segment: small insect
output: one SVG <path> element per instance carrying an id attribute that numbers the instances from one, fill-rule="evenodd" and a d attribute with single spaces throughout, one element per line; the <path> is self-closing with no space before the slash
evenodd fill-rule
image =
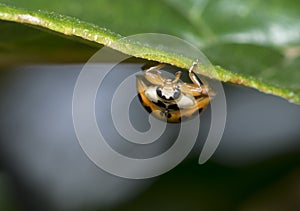
<path id="1" fill-rule="evenodd" d="M 198 112 L 202 112 L 208 105 L 211 97 L 215 95 L 214 91 L 207 85 L 203 85 L 194 73 L 194 71 L 197 67 L 199 62 L 196 60 L 189 69 L 189 77 L 193 83 L 186 83 L 178 81 L 182 75 L 180 71 L 175 74 L 175 79 L 167 78 L 163 77 L 159 69 L 163 68 L 166 65 L 162 64 L 151 67 L 148 69 L 144 70 L 144 75 L 137 76 L 137 89 L 139 98 L 144 108 L 158 119 L 172 123 L 176 123 L 190 119 Z"/>

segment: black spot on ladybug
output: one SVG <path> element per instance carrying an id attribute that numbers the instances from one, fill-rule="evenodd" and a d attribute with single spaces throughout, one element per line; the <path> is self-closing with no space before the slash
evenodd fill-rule
<path id="1" fill-rule="evenodd" d="M 142 102 L 142 98 L 140 94 L 138 94 L 138 97 L 141 102 Z"/>
<path id="2" fill-rule="evenodd" d="M 172 116 L 169 112 L 167 115 L 167 118 L 171 118 Z"/>
<path id="3" fill-rule="evenodd" d="M 151 113 L 152 111 L 151 107 L 147 106 L 144 106 L 144 108 L 145 108 L 147 112 Z"/>
<path id="4" fill-rule="evenodd" d="M 162 108 L 166 108 L 166 106 L 162 101 L 158 100 L 155 104 L 160 107 Z"/>
<path id="5" fill-rule="evenodd" d="M 179 110 L 179 108 L 177 104 L 172 104 L 168 106 L 168 109 L 173 110 Z"/>

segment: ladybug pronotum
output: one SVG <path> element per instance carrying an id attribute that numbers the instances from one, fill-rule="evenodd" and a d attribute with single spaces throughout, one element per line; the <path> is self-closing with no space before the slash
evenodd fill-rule
<path id="1" fill-rule="evenodd" d="M 177 123 L 191 118 L 198 112 L 202 112 L 207 107 L 210 102 L 210 97 L 215 95 L 214 91 L 207 85 L 203 85 L 194 73 L 195 68 L 196 69 L 199 62 L 196 60 L 189 70 L 189 77 L 193 83 L 185 83 L 180 81 L 181 73 L 180 71 L 175 74 L 175 79 L 164 78 L 159 70 L 165 66 L 163 63 L 148 69 L 144 70 L 144 75 L 137 76 L 137 89 L 139 98 L 144 108 L 158 119 L 172 123 Z"/>

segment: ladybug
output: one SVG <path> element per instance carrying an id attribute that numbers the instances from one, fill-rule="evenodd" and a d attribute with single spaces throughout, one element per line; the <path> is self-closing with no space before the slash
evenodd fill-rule
<path id="1" fill-rule="evenodd" d="M 201 113 L 206 108 L 210 102 L 210 98 L 215 95 L 214 91 L 207 85 L 203 85 L 201 81 L 197 77 L 194 72 L 199 63 L 197 59 L 189 69 L 189 77 L 193 83 L 185 83 L 180 80 L 182 74 L 180 71 L 176 73 L 174 79 L 163 77 L 159 69 L 163 68 L 166 64 L 161 64 L 151 67 L 148 69 L 144 70 L 144 75 L 138 75 L 136 80 L 139 99 L 144 108 L 158 119 L 172 123 L 178 123 L 185 120 L 191 119 L 197 112 Z"/>

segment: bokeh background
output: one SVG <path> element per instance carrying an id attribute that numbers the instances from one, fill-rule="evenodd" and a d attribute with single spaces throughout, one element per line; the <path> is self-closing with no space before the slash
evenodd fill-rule
<path id="1" fill-rule="evenodd" d="M 206 110 L 201 117 L 201 127 L 197 143 L 188 157 L 179 165 L 169 172 L 156 178 L 144 180 L 131 180 L 115 177 L 101 170 L 88 159 L 80 147 L 74 132 L 71 111 L 73 91 L 77 77 L 84 63 L 100 47 L 76 38 L 71 39 L 24 25 L 0 21 L 0 64 L 0 196 L 0 210 L 81 210 L 163 210 L 167 209 L 180 210 L 235 210 L 250 211 L 271 210 L 300 210 L 300 132 L 299 127 L 300 107 L 281 98 L 265 94 L 253 89 L 225 83 L 224 87 L 227 101 L 227 123 L 221 143 L 212 158 L 203 165 L 198 165 L 198 157 L 210 124 L 210 109 Z M 172 34 L 192 42 L 206 54 L 213 64 L 220 65 L 230 70 L 264 79 L 273 84 L 286 85 L 300 90 L 299 79 L 300 58 L 299 47 L 300 39 L 299 12 L 300 2 L 296 0 L 280 1 L 197 0 L 181 1 L 172 0 L 160 1 L 105 1 L 101 0 L 69 1 L 12 1 L 0 0 L 5 3 L 28 9 L 50 11 L 73 16 L 110 29 L 123 35 L 150 32 Z M 108 78 L 102 92 L 97 98 L 99 105 L 111 92 L 111 84 L 140 69 L 147 61 L 132 58 L 129 62 L 118 65 Z M 145 114 L 137 100 L 132 103 L 133 124 L 138 127 Z M 106 116 L 101 116 L 105 108 L 100 105 L 97 114 L 99 121 L 105 121 Z M 164 150 L 166 145 L 152 147 L 153 153 Z M 110 135 L 115 132 L 108 125 L 104 130 Z M 176 127 L 169 130 L 176 132 Z"/>

